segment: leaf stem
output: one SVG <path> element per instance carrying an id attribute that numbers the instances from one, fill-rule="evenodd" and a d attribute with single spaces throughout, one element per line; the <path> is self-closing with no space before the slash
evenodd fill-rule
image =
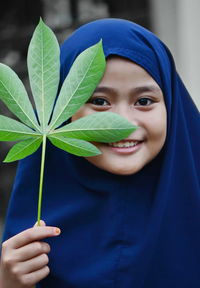
<path id="1" fill-rule="evenodd" d="M 46 145 L 46 135 L 43 135 L 42 153 L 41 157 L 41 161 L 40 176 L 39 192 L 38 201 L 38 212 L 37 221 L 37 225 L 40 226 L 41 214 L 42 197 L 43 186 L 44 170 L 45 159 Z"/>

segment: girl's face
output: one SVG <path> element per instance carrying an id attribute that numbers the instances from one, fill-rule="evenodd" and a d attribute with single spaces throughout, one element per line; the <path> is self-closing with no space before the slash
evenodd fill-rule
<path id="1" fill-rule="evenodd" d="M 134 174 L 139 171 L 157 155 L 163 147 L 166 137 L 167 114 L 162 92 L 158 85 L 150 75 L 142 68 L 138 65 L 127 59 L 115 56 L 108 58 L 105 74 L 92 96 L 87 103 L 78 110 L 72 118 L 73 121 L 92 113 L 104 111 L 110 111 L 119 114 L 128 120 L 133 124 L 140 127 L 125 139 L 111 145 L 102 143 L 94 142 L 95 146 L 101 150 L 102 154 L 100 155 L 86 158 L 89 162 L 102 169 L 115 174 L 126 175 Z"/>

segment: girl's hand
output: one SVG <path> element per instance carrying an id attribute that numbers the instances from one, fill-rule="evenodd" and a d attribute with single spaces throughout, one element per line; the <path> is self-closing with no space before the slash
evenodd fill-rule
<path id="1" fill-rule="evenodd" d="M 56 236 L 60 234 L 60 229 L 55 227 L 45 226 L 45 224 L 42 220 L 40 223 L 42 226 L 35 226 L 20 233 L 9 239 L 2 244 L 2 248 L 0 270 L 0 288 L 31 288 L 49 274 L 49 268 L 47 265 L 49 261 L 47 254 L 50 252 L 50 247 L 47 243 L 40 241 L 45 238 L 50 237 Z"/>

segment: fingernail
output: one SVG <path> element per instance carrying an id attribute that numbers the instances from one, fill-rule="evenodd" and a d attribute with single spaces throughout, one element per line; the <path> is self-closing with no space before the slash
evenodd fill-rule
<path id="1" fill-rule="evenodd" d="M 62 232 L 61 231 L 59 228 L 55 228 L 54 231 L 55 234 L 58 235 Z"/>

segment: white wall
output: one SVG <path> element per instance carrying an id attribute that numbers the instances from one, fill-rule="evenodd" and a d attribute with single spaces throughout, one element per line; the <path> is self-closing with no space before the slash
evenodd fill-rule
<path id="1" fill-rule="evenodd" d="M 200 88 L 199 90 L 200 79 L 200 18 L 199 14 L 200 10 L 200 0 L 150 0 L 151 10 L 151 15 L 153 30 L 167 45 L 170 49 L 175 59 L 177 69 L 195 103 L 200 111 Z"/>

